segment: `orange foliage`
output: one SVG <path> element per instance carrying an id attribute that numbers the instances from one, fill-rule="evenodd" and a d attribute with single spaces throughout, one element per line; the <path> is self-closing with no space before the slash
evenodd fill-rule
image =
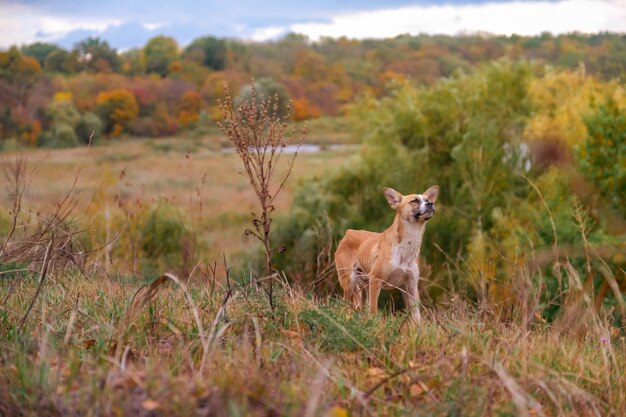
<path id="1" fill-rule="evenodd" d="M 297 99 L 293 100 L 292 104 L 293 110 L 293 116 L 294 120 L 299 121 L 314 118 L 321 117 L 321 109 L 315 105 L 310 102 L 306 97 L 302 97 Z"/>
<path id="2" fill-rule="evenodd" d="M 198 121 L 200 112 L 204 106 L 204 102 L 200 94 L 195 91 L 191 90 L 184 93 L 181 99 L 180 106 L 180 111 L 178 116 L 178 120 L 180 124 L 184 126 L 188 126 Z"/>

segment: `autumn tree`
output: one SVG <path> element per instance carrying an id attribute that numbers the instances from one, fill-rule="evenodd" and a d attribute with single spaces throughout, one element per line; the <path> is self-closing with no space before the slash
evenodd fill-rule
<path id="1" fill-rule="evenodd" d="M 32 87 L 39 77 L 41 72 L 41 68 L 38 61 L 34 58 L 22 55 L 16 47 L 11 47 L 7 52 L 0 52 L 0 89 L 11 98 L 17 108 L 21 109 L 25 102 L 27 92 Z"/>
<path id="2" fill-rule="evenodd" d="M 156 73 L 163 77 L 167 76 L 169 66 L 175 61 L 177 60 L 179 55 L 177 42 L 173 38 L 165 36 L 158 36 L 149 40 L 149 41 L 144 48 L 145 68 L 148 73 Z"/>
<path id="3" fill-rule="evenodd" d="M 124 74 L 133 75 L 139 75 L 145 73 L 145 62 L 143 54 L 141 49 L 133 48 L 121 54 L 120 57 L 122 61 L 122 70 Z"/>
<path id="4" fill-rule="evenodd" d="M 69 52 L 63 49 L 57 49 L 46 56 L 44 63 L 44 69 L 48 72 L 54 72 L 68 74 L 79 72 L 82 65 L 79 59 L 79 52 L 75 50 Z"/>
<path id="5" fill-rule="evenodd" d="M 183 56 L 187 59 L 204 65 L 214 70 L 220 70 L 224 69 L 226 61 L 226 53 L 227 49 L 225 40 L 216 38 L 211 36 L 206 36 L 195 39 L 185 50 Z"/>
<path id="6" fill-rule="evenodd" d="M 185 92 L 181 98 L 180 109 L 178 117 L 178 120 L 181 125 L 185 127 L 196 123 L 199 119 L 200 113 L 204 106 L 204 102 L 200 94 L 195 91 L 191 90 L 186 92 Z"/>
<path id="7" fill-rule="evenodd" d="M 139 107 L 136 99 L 133 93 L 124 89 L 117 89 L 119 90 L 104 91 L 98 94 L 96 101 L 97 105 L 97 110 L 105 125 L 104 131 L 115 137 L 120 135 L 137 116 L 139 112 Z"/>
<path id="8" fill-rule="evenodd" d="M 43 66 L 46 59 L 53 52 L 61 50 L 58 46 L 53 44 L 40 42 L 35 42 L 35 43 L 22 47 L 21 50 L 22 54 L 34 58 L 39 62 L 40 66 Z"/>
<path id="9" fill-rule="evenodd" d="M 121 61 L 115 49 L 111 48 L 108 42 L 97 37 L 91 37 L 79 42 L 75 45 L 74 49 L 78 54 L 78 59 L 85 69 L 91 72 L 119 72 L 121 68 Z"/>
<path id="10" fill-rule="evenodd" d="M 305 97 L 300 97 L 302 98 L 295 99 L 292 104 L 293 108 L 293 117 L 295 121 L 300 121 L 320 117 L 321 115 L 321 110 L 317 106 L 312 103 Z"/>

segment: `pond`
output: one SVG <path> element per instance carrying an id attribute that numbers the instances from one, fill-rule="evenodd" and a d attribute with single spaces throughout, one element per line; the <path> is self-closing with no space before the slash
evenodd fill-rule
<path id="1" fill-rule="evenodd" d="M 300 153 L 312 153 L 329 150 L 333 151 L 340 150 L 353 149 L 357 149 L 359 145 L 335 144 L 326 145 L 312 144 L 303 144 L 298 147 L 298 145 L 288 145 L 284 148 L 283 153 L 287 154 L 294 153 L 297 151 Z M 235 153 L 235 148 L 233 147 L 222 147 L 222 153 Z"/>

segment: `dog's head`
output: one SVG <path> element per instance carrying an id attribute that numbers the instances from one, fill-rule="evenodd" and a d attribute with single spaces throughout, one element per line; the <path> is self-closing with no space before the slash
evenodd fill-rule
<path id="1" fill-rule="evenodd" d="M 410 222 L 425 222 L 431 218 L 435 212 L 435 203 L 438 197 L 439 189 L 438 185 L 433 185 L 422 194 L 412 194 L 404 196 L 392 188 L 384 187 L 384 194 L 390 206 L 404 219 Z"/>

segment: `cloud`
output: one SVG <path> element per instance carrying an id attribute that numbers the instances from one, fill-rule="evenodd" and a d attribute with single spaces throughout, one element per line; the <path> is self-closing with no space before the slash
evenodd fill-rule
<path id="1" fill-rule="evenodd" d="M 256 29 L 252 32 L 249 38 L 255 41 L 262 41 L 271 39 L 275 39 L 287 32 L 286 28 L 282 26 L 270 26 L 267 27 Z"/>
<path id="2" fill-rule="evenodd" d="M 588 33 L 604 31 L 626 32 L 626 0 L 562 0 L 560 1 L 519 1 L 472 4 L 413 6 L 343 14 L 332 17 L 329 21 L 296 23 L 284 28 L 283 32 L 291 31 L 304 34 L 315 40 L 325 36 L 336 37 L 344 36 L 358 39 L 391 37 L 401 34 L 446 34 L 451 35 L 480 32 L 508 35 L 534 35 L 547 31 L 557 34 L 577 31 Z M 260 29 L 253 33 L 253 38 L 257 40 L 273 39 L 279 28 L 273 26 L 271 31 L 264 32 Z"/>
<path id="3" fill-rule="evenodd" d="M 206 35 L 239 37 L 259 41 L 275 39 L 289 32 L 303 33 L 314 40 L 324 36 L 359 38 L 376 38 L 391 37 L 401 34 L 451 34 L 482 32 L 528 35 L 549 31 L 555 34 L 574 31 L 587 32 L 609 31 L 626 32 L 626 0 L 546 0 L 534 1 L 512 0 L 396 0 L 319 0 L 311 1 L 275 0 L 271 7 L 254 0 L 180 0 L 173 2 L 166 0 L 139 1 L 109 0 L 102 2 L 78 2 L 74 0 L 0 0 L 0 48 L 39 41 L 52 42 L 68 47 L 89 36 L 100 36 L 116 48 L 125 49 L 141 46 L 152 37 L 161 34 L 174 37 L 182 47 L 197 37 Z"/>
<path id="4" fill-rule="evenodd" d="M 39 41 L 49 42 L 57 40 L 69 32 L 76 30 L 85 30 L 93 32 L 99 32 L 122 23 L 121 19 L 109 18 L 86 17 L 78 20 L 71 17 L 37 13 L 32 7 L 18 4 L 6 4 L 1 7 L 0 22 L 0 48 L 5 48 L 14 44 L 24 44 Z"/>

